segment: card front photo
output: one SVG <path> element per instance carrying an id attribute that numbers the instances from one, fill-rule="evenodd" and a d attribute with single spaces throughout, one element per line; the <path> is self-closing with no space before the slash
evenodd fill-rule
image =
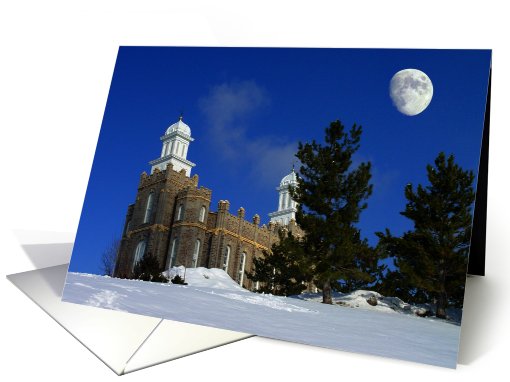
<path id="1" fill-rule="evenodd" d="M 482 207 L 479 191 L 484 187 L 482 137 L 487 119 L 491 50 L 148 47 L 123 47 L 119 50 L 77 235 L 62 297 L 64 301 L 319 346 L 454 368 L 457 361 L 468 260 L 482 254 L 470 253 L 475 205 Z"/>

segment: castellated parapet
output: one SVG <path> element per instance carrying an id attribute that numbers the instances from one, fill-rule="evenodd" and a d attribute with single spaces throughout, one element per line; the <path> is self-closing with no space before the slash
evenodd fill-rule
<path id="1" fill-rule="evenodd" d="M 175 266 L 219 268 L 223 269 L 235 280 L 250 290 L 256 288 L 243 272 L 252 270 L 254 256 L 263 256 L 263 251 L 269 251 L 273 243 L 279 239 L 278 230 L 282 226 L 272 223 L 260 226 L 260 215 L 255 215 L 250 222 L 245 219 L 245 210 L 240 206 L 235 215 L 230 212 L 230 202 L 226 200 L 219 200 L 216 211 L 211 211 L 212 190 L 198 185 L 198 176 L 188 177 L 182 170 L 174 171 L 173 165 L 168 163 L 165 170 L 155 169 L 152 174 L 142 173 L 138 187 L 135 203 L 128 207 L 115 273 L 116 277 L 131 277 L 138 252 L 141 245 L 146 253 L 150 253 L 158 259 L 162 270 Z"/>

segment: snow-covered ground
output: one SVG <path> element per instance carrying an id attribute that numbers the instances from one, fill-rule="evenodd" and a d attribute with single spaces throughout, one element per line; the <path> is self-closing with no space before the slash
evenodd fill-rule
<path id="1" fill-rule="evenodd" d="M 332 292 L 332 297 L 333 303 L 343 306 L 352 308 L 367 309 L 372 311 L 376 311 L 390 313 L 396 313 L 412 315 L 435 315 L 435 305 L 431 304 L 423 304 L 415 305 L 407 303 L 396 297 L 390 297 L 384 296 L 376 292 L 368 290 L 359 290 L 349 293 Z M 293 297 L 293 298 L 309 301 L 322 302 L 322 293 L 304 293 Z M 455 308 L 448 308 L 447 313 L 448 319 L 452 321 L 460 324 L 463 310 Z M 377 305 L 373 306 L 368 303 L 369 297 L 375 297 L 377 300 Z"/>
<path id="2" fill-rule="evenodd" d="M 350 294 L 336 294 L 334 305 L 321 304 L 318 295 L 301 295 L 295 298 L 290 298 L 253 293 L 240 287 L 223 270 L 215 269 L 198 268 L 186 270 L 186 285 L 163 284 L 78 273 L 68 273 L 63 296 L 64 301 L 100 307 L 243 332 L 273 338 L 343 350 L 397 358 L 452 368 L 456 366 L 460 330 L 460 326 L 448 321 L 418 317 L 413 314 L 413 307 L 395 298 L 385 297 L 369 291 L 357 291 Z M 369 305 L 366 300 L 371 294 L 379 298 L 376 306 Z M 171 275 L 183 271 L 173 270 Z"/>

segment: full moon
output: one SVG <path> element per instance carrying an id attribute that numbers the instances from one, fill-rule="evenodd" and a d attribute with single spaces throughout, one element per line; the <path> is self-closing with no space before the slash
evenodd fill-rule
<path id="1" fill-rule="evenodd" d="M 405 69 L 396 73 L 392 78 L 390 84 L 390 96 L 396 108 L 402 113 L 409 116 L 413 116 L 419 114 L 425 110 L 431 102 L 433 94 L 433 86 L 429 77 L 422 71 L 415 69 Z"/>

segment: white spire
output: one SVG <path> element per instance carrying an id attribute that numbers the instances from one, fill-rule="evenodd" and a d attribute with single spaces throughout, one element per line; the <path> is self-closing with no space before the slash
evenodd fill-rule
<path id="1" fill-rule="evenodd" d="M 174 132 L 180 132 L 185 135 L 187 136 L 191 136 L 191 130 L 190 128 L 187 124 L 183 122 L 183 117 L 181 114 L 178 121 L 170 126 L 166 131 L 165 135 L 168 135 Z"/>
<path id="2" fill-rule="evenodd" d="M 189 145 L 194 139 L 191 136 L 191 129 L 187 124 L 183 122 L 182 114 L 178 121 L 170 126 L 166 131 L 164 136 L 160 138 L 162 142 L 162 149 L 160 157 L 148 163 L 152 166 L 151 173 L 157 168 L 161 170 L 165 169 L 168 163 L 171 163 L 174 167 L 175 171 L 185 170 L 188 177 L 190 176 L 191 168 L 196 165 L 186 159 Z"/>
<path id="3" fill-rule="evenodd" d="M 287 175 L 281 180 L 280 185 L 276 189 L 279 193 L 278 210 L 269 214 L 270 222 L 274 222 L 283 225 L 287 225 L 291 219 L 295 219 L 295 214 L 297 211 L 297 204 L 291 197 L 289 190 L 289 186 L 297 187 L 297 175 L 293 168 L 291 173 Z"/>

